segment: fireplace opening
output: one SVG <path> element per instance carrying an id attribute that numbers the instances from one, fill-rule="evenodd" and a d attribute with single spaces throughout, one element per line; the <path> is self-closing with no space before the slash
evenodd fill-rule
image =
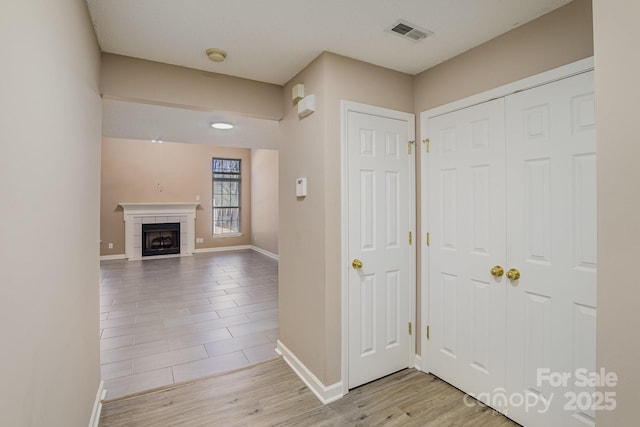
<path id="1" fill-rule="evenodd" d="M 160 224 L 142 224 L 142 256 L 150 256 L 176 254 L 180 254 L 180 223 L 162 223 Z"/>

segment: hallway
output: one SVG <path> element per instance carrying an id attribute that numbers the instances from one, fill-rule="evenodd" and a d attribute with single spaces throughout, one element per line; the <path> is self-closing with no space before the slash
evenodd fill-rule
<path id="1" fill-rule="evenodd" d="M 109 399 L 255 364 L 276 357 L 274 350 L 278 332 L 278 262 L 252 250 L 204 253 L 192 256 L 138 261 L 117 260 L 100 262 L 101 338 L 101 373 Z"/>

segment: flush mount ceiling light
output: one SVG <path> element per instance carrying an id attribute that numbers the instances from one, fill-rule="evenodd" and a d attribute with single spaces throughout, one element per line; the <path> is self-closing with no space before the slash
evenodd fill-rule
<path id="1" fill-rule="evenodd" d="M 234 127 L 235 126 L 229 123 L 220 122 L 216 122 L 211 124 L 211 127 L 216 129 L 225 130 L 233 129 Z"/>
<path id="2" fill-rule="evenodd" d="M 152 139 L 152 142 L 155 143 L 162 144 L 164 141 L 160 139 Z"/>
<path id="3" fill-rule="evenodd" d="M 222 62 L 226 59 L 227 55 L 227 52 L 223 50 L 215 48 L 210 48 L 206 50 L 206 53 L 209 59 L 214 62 Z"/>

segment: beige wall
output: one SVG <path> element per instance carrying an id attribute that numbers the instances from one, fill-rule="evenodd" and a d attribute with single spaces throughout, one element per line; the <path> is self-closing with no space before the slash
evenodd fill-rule
<path id="1" fill-rule="evenodd" d="M 279 253 L 279 338 L 322 382 L 326 379 L 325 322 L 325 235 L 324 156 L 325 80 L 325 54 L 317 58 L 284 87 L 284 116 L 280 126 L 279 151 Z M 291 87 L 299 82 L 305 84 L 305 95 L 314 94 L 316 99 L 316 112 L 303 119 L 298 119 L 297 110 L 291 101 Z M 308 197 L 298 200 L 295 195 L 295 181 L 296 177 L 307 177 Z"/>
<path id="2" fill-rule="evenodd" d="M 341 262 L 341 183 L 340 179 L 341 157 L 341 100 L 347 100 L 410 112 L 413 108 L 413 77 L 329 53 L 324 53 L 284 87 L 285 116 L 281 123 L 280 142 L 280 230 L 286 230 L 280 237 L 280 339 L 326 386 L 341 381 Z M 290 100 L 291 88 L 296 83 L 305 84 L 305 94 L 314 94 L 316 98 L 316 112 L 304 119 L 299 119 L 296 108 Z M 295 196 L 295 177 L 308 177 L 308 196 L 300 201 Z"/>
<path id="3" fill-rule="evenodd" d="M 640 230 L 638 193 L 635 187 L 640 180 L 638 161 L 640 157 L 640 124 L 635 103 L 638 94 L 637 83 L 640 72 L 640 55 L 638 51 L 637 19 L 640 14 L 640 3 L 621 0 L 594 0 L 595 79 L 598 167 L 598 298 L 597 339 L 597 365 L 609 372 L 615 372 L 619 379 L 617 387 L 599 390 L 616 393 L 617 406 L 615 411 L 598 411 L 596 420 L 598 426 L 625 426 L 638 425 L 638 398 L 640 394 L 640 343 L 637 338 L 637 327 L 640 323 L 638 304 L 640 293 L 633 268 L 640 257 Z"/>
<path id="4" fill-rule="evenodd" d="M 462 54 L 439 65 L 417 75 L 415 81 L 416 92 L 415 99 L 415 112 L 419 112 L 493 88 L 588 57 L 593 56 L 593 33 L 590 0 L 575 0 L 567 5 Z"/>
<path id="5" fill-rule="evenodd" d="M 278 219 L 278 170 L 278 150 L 251 150 L 251 157 L 251 228 L 252 232 L 251 239 L 252 245 L 265 250 L 273 254 L 278 254 L 278 232 L 279 228 Z"/>
<path id="6" fill-rule="evenodd" d="M 0 37 L 2 41 L 2 66 L 0 70 L 0 116 L 4 119 L 0 128 L 0 198 L 3 207 L 0 231 L 0 333 L 2 340 L 0 354 L 0 426 L 87 426 L 100 381 L 99 352 L 98 252 L 100 143 L 99 53 L 84 0 L 11 0 L 0 3 Z"/>
<path id="7" fill-rule="evenodd" d="M 200 205 L 197 209 L 195 235 L 204 239 L 204 243 L 196 243 L 196 249 L 228 246 L 247 245 L 251 243 L 251 154 L 249 149 L 227 148 L 198 144 L 176 143 L 167 142 L 159 144 L 148 141 L 103 138 L 102 147 L 101 210 L 101 255 L 124 254 L 124 227 L 122 210 L 117 204 L 121 202 L 139 202 L 194 201 L 200 195 Z M 242 197 L 241 224 L 243 237 L 212 237 L 212 198 L 211 161 L 212 157 L 241 159 L 242 175 Z M 113 249 L 107 249 L 110 242 L 114 244 Z"/>
<path id="8" fill-rule="evenodd" d="M 104 97 L 209 111 L 222 111 L 236 113 L 254 117 L 279 120 L 282 116 L 282 97 L 281 86 L 224 75 L 107 53 L 102 53 L 101 82 L 99 86 Z"/>

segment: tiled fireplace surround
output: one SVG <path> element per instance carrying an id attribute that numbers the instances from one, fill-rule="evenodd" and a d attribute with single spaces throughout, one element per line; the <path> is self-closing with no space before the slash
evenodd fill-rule
<path id="1" fill-rule="evenodd" d="M 120 203 L 124 211 L 125 233 L 125 258 L 131 260 L 143 259 L 142 254 L 142 224 L 163 223 L 180 223 L 180 256 L 192 255 L 195 248 L 195 219 L 197 202 L 166 202 L 162 203 Z"/>

